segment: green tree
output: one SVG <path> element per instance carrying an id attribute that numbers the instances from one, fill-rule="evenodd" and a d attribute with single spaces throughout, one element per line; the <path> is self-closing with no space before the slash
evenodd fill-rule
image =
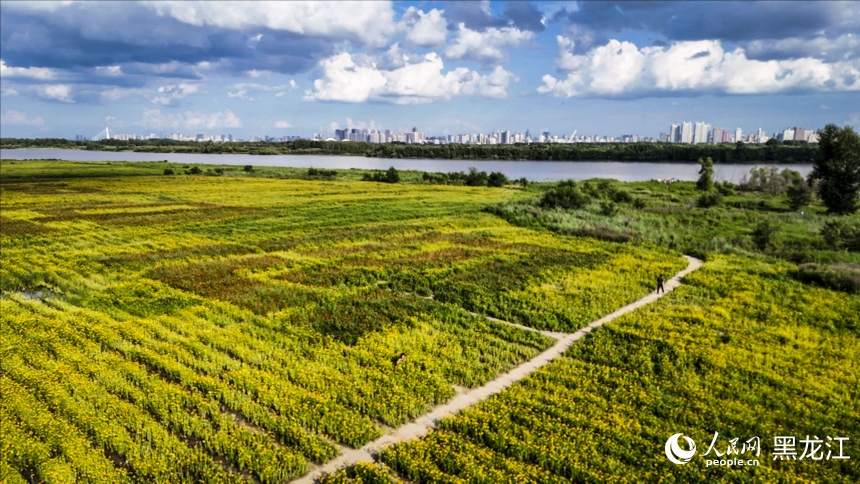
<path id="1" fill-rule="evenodd" d="M 503 173 L 499 172 L 491 172 L 488 177 L 487 185 L 491 187 L 502 187 L 509 182 L 508 178 Z"/>
<path id="2" fill-rule="evenodd" d="M 848 214 L 856 212 L 858 208 L 858 193 L 860 193 L 860 136 L 849 126 L 840 128 L 833 124 L 828 124 L 820 134 L 819 138 L 820 156 L 813 164 L 813 170 L 808 178 L 819 181 L 818 192 L 820 198 L 830 213 L 841 214 Z"/>
<path id="3" fill-rule="evenodd" d="M 485 186 L 487 183 L 488 176 L 486 172 L 482 171 L 480 172 L 474 167 L 470 167 L 469 172 L 466 176 L 465 183 L 468 186 Z"/>
<path id="4" fill-rule="evenodd" d="M 706 159 L 699 158 L 698 162 L 701 167 L 698 173 L 700 175 L 696 185 L 698 190 L 703 191 L 711 191 L 713 188 L 713 174 L 714 170 L 713 165 L 713 161 L 711 157 L 704 158 Z"/>
<path id="5" fill-rule="evenodd" d="M 762 221 L 757 225 L 752 234 L 752 238 L 754 243 L 759 250 L 764 251 L 775 246 L 777 241 L 777 235 L 781 227 L 779 224 L 771 220 L 767 219 Z"/>
<path id="6" fill-rule="evenodd" d="M 384 182 L 391 183 L 397 183 L 401 180 L 398 172 L 393 166 L 387 170 Z"/>

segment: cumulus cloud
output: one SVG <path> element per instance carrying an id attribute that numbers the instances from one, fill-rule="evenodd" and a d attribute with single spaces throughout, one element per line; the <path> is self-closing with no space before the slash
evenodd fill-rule
<path id="1" fill-rule="evenodd" d="M 112 77 L 119 76 L 123 74 L 121 66 L 117 65 L 110 66 L 97 66 L 95 69 L 96 73 L 106 76 Z"/>
<path id="2" fill-rule="evenodd" d="M 108 87 L 101 90 L 100 95 L 102 102 L 113 102 L 128 98 L 143 97 L 148 97 L 154 94 L 151 89 L 139 88 Z"/>
<path id="3" fill-rule="evenodd" d="M 477 60 L 483 62 L 499 62 L 505 58 L 505 48 L 514 47 L 532 38 L 534 34 L 530 31 L 521 30 L 513 27 L 496 28 L 492 27 L 482 31 L 471 30 L 463 23 L 459 23 L 456 38 L 444 51 L 446 57 L 455 59 L 466 58 Z"/>
<path id="4" fill-rule="evenodd" d="M 171 17 L 181 22 L 196 26 L 210 26 L 238 30 L 256 27 L 290 32 L 298 34 L 347 39 L 374 46 L 382 46 L 394 31 L 394 14 L 390 2 L 371 2 L 349 1 L 330 2 L 296 1 L 215 2 L 182 0 L 170 1 L 144 2 L 160 15 Z"/>
<path id="5" fill-rule="evenodd" d="M 35 86 L 33 87 L 37 94 L 41 97 L 49 100 L 53 100 L 70 103 L 74 102 L 71 96 L 71 88 L 69 85 L 61 84 L 51 84 L 49 85 Z"/>
<path id="6" fill-rule="evenodd" d="M 10 67 L 2 60 L 0 60 L 0 78 L 25 78 L 39 80 L 54 80 L 57 76 L 56 70 L 42 67 Z"/>
<path id="7" fill-rule="evenodd" d="M 267 85 L 256 83 L 238 83 L 230 86 L 228 92 L 228 97 L 233 98 L 237 98 L 250 101 L 254 100 L 250 93 L 259 92 L 275 92 L 276 97 L 281 97 L 287 92 L 296 89 L 297 85 L 293 79 L 288 84 L 276 85 Z"/>
<path id="8" fill-rule="evenodd" d="M 572 54 L 573 42 L 562 36 L 557 36 L 560 52 L 556 66 L 567 73 L 566 78 L 558 79 L 551 75 L 543 75 L 543 84 L 537 92 L 565 97 L 618 97 L 674 93 L 691 94 L 708 93 L 731 94 L 755 94 L 806 91 L 860 91 L 860 71 L 857 66 L 846 62 L 828 63 L 814 58 L 762 61 L 749 59 L 741 48 L 726 51 L 719 41 L 713 40 L 677 42 L 667 47 L 657 46 L 639 48 L 633 43 L 613 40 L 582 55 Z"/>
<path id="9" fill-rule="evenodd" d="M 180 100 L 199 91 L 199 84 L 180 83 L 173 85 L 164 85 L 157 88 L 155 96 L 150 100 L 154 104 L 158 104 L 167 106 L 177 104 L 179 100 Z"/>
<path id="10" fill-rule="evenodd" d="M 747 43 L 743 46 L 749 58 L 757 59 L 786 59 L 812 57 L 823 59 L 829 61 L 849 61 L 858 57 L 860 50 L 860 36 L 853 33 L 848 33 L 834 38 L 828 38 L 822 35 L 812 38 L 792 37 L 776 40 L 762 41 L 758 40 Z"/>
<path id="11" fill-rule="evenodd" d="M 508 83 L 515 77 L 498 65 L 491 73 L 483 75 L 462 67 L 445 72 L 442 59 L 434 52 L 415 59 L 404 56 L 403 66 L 390 69 L 383 69 L 370 59 L 364 59 L 345 52 L 320 62 L 325 78 L 315 80 L 313 90 L 306 91 L 305 100 L 314 100 L 349 102 L 381 101 L 399 104 L 417 104 L 464 95 L 477 95 L 489 97 L 505 97 Z"/>
<path id="12" fill-rule="evenodd" d="M 0 124 L 5 125 L 14 125 L 36 127 L 42 128 L 45 127 L 45 121 L 39 116 L 32 118 L 21 112 L 13 110 L 8 110 L 4 113 L 0 113 Z"/>
<path id="13" fill-rule="evenodd" d="M 205 113 L 188 111 L 181 113 L 163 113 L 157 109 L 144 109 L 144 115 L 138 124 L 143 127 L 157 129 L 183 129 L 192 130 L 197 129 L 238 128 L 242 126 L 239 118 L 229 109 L 220 112 L 210 113 Z"/>
<path id="14" fill-rule="evenodd" d="M 280 129 L 292 128 L 292 124 L 288 122 L 283 120 L 279 120 L 274 123 L 274 127 Z"/>
<path id="15" fill-rule="evenodd" d="M 411 43 L 421 46 L 428 47 L 441 45 L 446 41 L 447 23 L 445 19 L 443 10 L 433 9 L 426 13 L 414 7 L 409 7 L 403 15 L 399 24 L 400 29 L 405 31 L 406 37 Z"/>

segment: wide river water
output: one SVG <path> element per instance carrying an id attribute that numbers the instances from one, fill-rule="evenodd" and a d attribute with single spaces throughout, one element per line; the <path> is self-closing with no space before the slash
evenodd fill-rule
<path id="1" fill-rule="evenodd" d="M 29 159 L 56 159 L 78 161 L 158 161 L 167 160 L 174 163 L 187 163 L 319 168 L 330 169 L 387 169 L 392 166 L 399 170 L 416 170 L 432 172 L 452 172 L 465 171 L 474 166 L 480 171 L 492 172 L 497 171 L 512 179 L 526 178 L 533 181 L 582 180 L 592 178 L 609 178 L 625 181 L 645 181 L 653 179 L 672 179 L 695 181 L 698 177 L 698 163 L 622 162 L 603 161 L 587 162 L 527 161 L 500 161 L 372 158 L 357 156 L 298 155 L 199 154 L 114 152 L 50 149 L 1 149 L 0 159 L 22 160 Z M 716 165 L 714 179 L 737 182 L 754 167 L 763 165 L 743 164 Z M 793 169 L 805 176 L 812 170 L 812 165 L 767 165 Z"/>

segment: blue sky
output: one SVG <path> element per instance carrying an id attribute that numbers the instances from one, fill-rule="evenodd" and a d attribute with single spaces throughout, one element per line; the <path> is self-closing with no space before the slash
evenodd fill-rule
<path id="1" fill-rule="evenodd" d="M 634 134 L 656 137 L 672 123 L 701 120 L 728 129 L 777 131 L 794 125 L 816 130 L 827 123 L 860 125 L 860 2 L 549 2 L 371 2 L 227 2 L 182 0 L 133 2 L 3 1 L 0 5 L 0 133 L 4 137 L 56 137 L 93 136 L 108 125 L 113 133 L 232 133 L 235 137 L 331 134 L 335 128 L 363 127 L 406 131 L 416 127 L 430 135 L 500 130 L 611 135 Z"/>

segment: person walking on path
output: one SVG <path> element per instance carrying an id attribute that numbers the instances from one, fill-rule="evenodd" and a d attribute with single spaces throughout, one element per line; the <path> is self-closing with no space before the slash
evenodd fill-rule
<path id="1" fill-rule="evenodd" d="M 661 291 L 665 293 L 665 291 L 663 285 L 664 279 L 662 275 L 657 276 L 657 293 L 660 293 Z"/>

